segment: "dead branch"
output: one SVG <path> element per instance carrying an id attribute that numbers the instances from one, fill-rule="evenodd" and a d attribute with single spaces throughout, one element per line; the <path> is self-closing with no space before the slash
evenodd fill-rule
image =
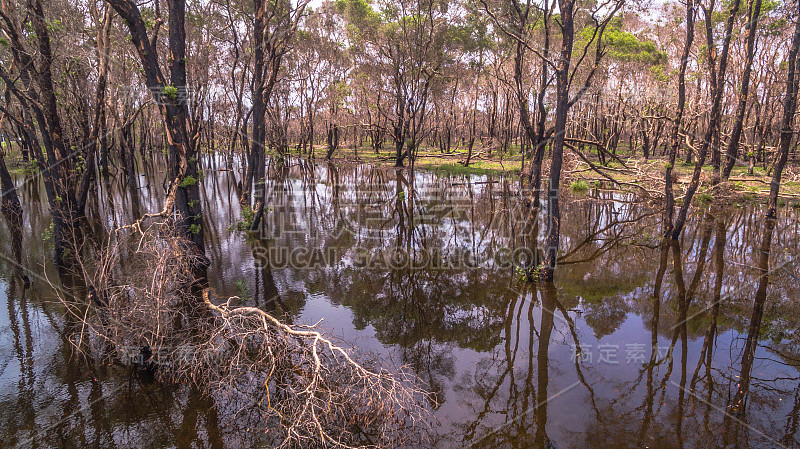
<path id="1" fill-rule="evenodd" d="M 594 164 L 587 158 L 574 146 L 567 142 L 563 143 L 576 154 L 594 171 L 606 179 L 617 185 L 625 185 L 634 187 L 641 190 L 647 195 L 654 196 L 656 192 L 652 192 L 645 188 L 637 184 L 617 180 L 611 176 L 603 172 L 600 167 L 599 167 Z"/>
<path id="2" fill-rule="evenodd" d="M 357 356 L 342 343 L 324 335 L 316 326 L 290 325 L 256 307 L 234 306 L 240 299 L 232 296 L 217 304 L 210 290 L 205 289 L 199 297 L 191 288 L 195 280 L 192 268 L 197 258 L 188 242 L 175 234 L 175 221 L 169 218 L 162 222 L 135 226 L 138 234 L 117 233 L 116 238 L 92 263 L 82 264 L 85 279 L 100 300 L 85 302 L 63 297 L 61 301 L 72 316 L 82 324 L 71 340 L 78 350 L 152 369 L 161 380 L 177 384 L 189 384 L 211 396 L 219 408 L 238 398 L 247 405 L 233 407 L 256 417 L 271 447 L 393 447 L 426 445 L 429 437 L 431 396 L 422 389 L 416 376 L 403 368 L 395 370 L 382 369 L 376 359 L 367 355 Z"/>

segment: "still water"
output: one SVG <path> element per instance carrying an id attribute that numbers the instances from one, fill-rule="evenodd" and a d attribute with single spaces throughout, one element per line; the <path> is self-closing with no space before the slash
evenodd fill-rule
<path id="1" fill-rule="evenodd" d="M 482 176 L 455 176 L 372 167 L 269 163 L 267 186 L 269 208 L 263 230 L 253 234 L 235 230 L 242 214 L 237 200 L 235 162 L 211 156 L 204 160 L 204 227 L 211 285 L 218 296 L 236 296 L 296 323 L 317 324 L 361 352 L 379 355 L 386 367 L 408 365 L 435 394 L 433 443 L 436 447 L 595 448 L 800 448 L 800 271 L 796 263 L 800 251 L 798 209 L 783 208 L 774 229 L 764 223 L 760 206 L 694 208 L 680 244 L 661 245 L 658 206 L 634 198 L 596 189 L 584 194 L 564 192 L 561 251 L 555 285 L 525 284 L 516 265 L 532 256 L 544 233 L 529 221 L 515 180 Z M 50 264 L 52 249 L 46 200 L 39 184 L 19 176 L 17 181 L 25 213 L 19 227 L 0 219 L 0 368 L 0 446 L 27 448 L 212 448 L 257 446 L 261 432 L 237 403 L 179 386 L 166 386 L 145 378 L 127 366 L 102 364 L 75 354 L 68 338 L 73 328 L 58 300 L 59 276 Z M 99 185 L 99 200 L 90 206 L 91 224 L 99 233 L 161 208 L 163 168 L 142 163 L 133 187 L 124 176 Z M 25 288 L 21 275 L 30 277 L 31 288 Z"/>

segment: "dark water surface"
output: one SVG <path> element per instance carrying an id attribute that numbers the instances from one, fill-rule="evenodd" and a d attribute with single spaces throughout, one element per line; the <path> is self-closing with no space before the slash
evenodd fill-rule
<path id="1" fill-rule="evenodd" d="M 317 324 L 361 350 L 380 354 L 388 366 L 409 365 L 437 395 L 436 447 L 649 448 L 800 448 L 800 281 L 797 263 L 800 235 L 797 209 L 783 208 L 773 230 L 763 221 L 761 207 L 695 208 L 680 244 L 661 246 L 658 208 L 610 192 L 564 193 L 560 264 L 555 285 L 526 285 L 514 263 L 535 255 L 535 236 L 545 232 L 527 225 L 516 181 L 478 176 L 456 177 L 362 166 L 340 167 L 294 163 L 268 169 L 268 211 L 264 230 L 252 236 L 234 229 L 241 218 L 235 187 L 238 175 L 224 169 L 222 159 L 206 159 L 203 186 L 207 256 L 211 257 L 210 284 L 219 296 L 236 295 L 296 323 Z M 256 445 L 255 425 L 237 412 L 241 406 L 219 397 L 209 398 L 183 387 L 168 387 L 143 379 L 128 367 L 103 365 L 75 355 L 67 336 L 76 324 L 67 320 L 52 285 L 60 279 L 50 263 L 52 250 L 46 201 L 38 183 L 17 179 L 25 212 L 20 230 L 0 218 L 0 367 L 0 447 L 128 448 L 170 447 L 217 448 Z M 91 205 L 92 227 L 108 229 L 161 206 L 163 170 L 145 165 L 133 190 L 122 177 L 102 187 L 100 203 Z M 24 289 L 19 266 L 29 274 L 33 287 Z"/>

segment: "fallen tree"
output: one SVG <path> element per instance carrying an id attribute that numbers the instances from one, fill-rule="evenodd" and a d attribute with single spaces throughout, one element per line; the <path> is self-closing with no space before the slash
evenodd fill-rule
<path id="1" fill-rule="evenodd" d="M 91 260 L 81 260 L 81 268 L 89 294 L 89 301 L 62 296 L 61 300 L 71 315 L 83 325 L 71 338 L 76 349 L 111 359 L 126 361 L 153 371 L 160 381 L 190 385 L 220 401 L 230 397 L 251 398 L 249 412 L 259 413 L 268 444 L 272 447 L 380 447 L 419 446 L 427 444 L 431 418 L 429 409 L 431 396 L 420 387 L 417 377 L 404 369 L 386 370 L 381 368 L 376 358 L 367 356 L 355 357 L 342 343 L 324 335 L 316 326 L 289 325 L 259 308 L 233 305 L 240 301 L 236 296 L 220 302 L 208 288 L 200 288 L 192 272 L 199 256 L 191 244 L 176 233 L 174 221 L 166 219 L 120 233 Z"/>

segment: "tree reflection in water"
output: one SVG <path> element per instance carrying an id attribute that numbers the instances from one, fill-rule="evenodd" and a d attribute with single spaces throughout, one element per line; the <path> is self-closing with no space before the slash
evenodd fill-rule
<path id="1" fill-rule="evenodd" d="M 238 175 L 207 155 L 203 192 L 210 283 L 218 296 L 241 295 L 248 304 L 279 312 L 296 323 L 321 323 L 331 332 L 396 364 L 409 364 L 437 395 L 438 447 L 797 447 L 800 406 L 798 367 L 800 356 L 798 282 L 793 276 L 800 237 L 797 213 L 787 208 L 778 221 L 764 223 L 759 206 L 700 209 L 690 220 L 680 242 L 662 243 L 658 207 L 628 196 L 597 190 L 564 201 L 557 283 L 536 285 L 523 282 L 525 261 L 535 260 L 539 232 L 509 179 L 441 176 L 427 172 L 312 164 L 304 161 L 270 162 L 266 186 L 269 205 L 261 230 L 251 236 L 235 229 L 242 215 L 237 199 Z M 11 445 L 81 447 L 130 447 L 135 446 L 218 447 L 254 446 L 260 437 L 248 431 L 259 426 L 246 411 L 257 397 L 205 397 L 188 389 L 141 382 L 124 367 L 110 367 L 73 357 L 69 343 L 60 337 L 68 327 L 47 286 L 41 266 L 49 244 L 42 237 L 49 223 L 38 188 L 17 179 L 25 220 L 2 220 L 0 270 L 8 310 L 2 320 L 2 362 L 0 374 L 3 440 Z M 102 182 L 101 201 L 90 205 L 89 219 L 97 233 L 133 219 L 130 210 L 155 211 L 163 194 L 158 182 L 160 167 L 146 163 L 141 165 L 136 196 L 125 178 Z M 326 257 L 290 260 L 282 256 L 312 247 Z M 32 278 L 32 289 L 22 289 L 24 272 Z"/>

